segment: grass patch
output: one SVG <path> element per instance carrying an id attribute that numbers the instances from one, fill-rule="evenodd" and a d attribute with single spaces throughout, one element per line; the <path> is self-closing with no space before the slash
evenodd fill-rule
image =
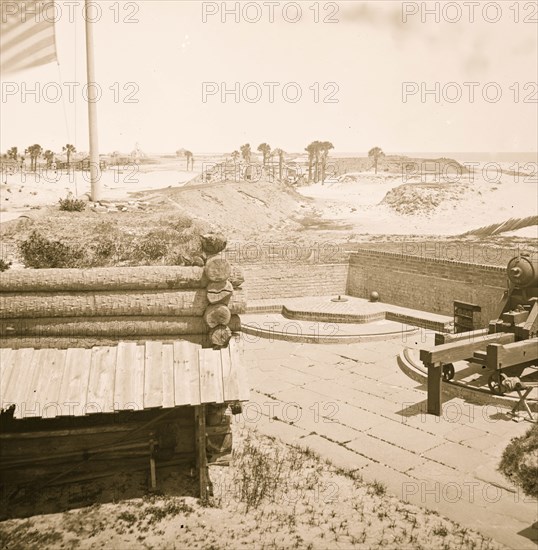
<path id="1" fill-rule="evenodd" d="M 240 448 L 234 450 L 233 455 L 235 474 L 233 484 L 235 491 L 234 497 L 244 504 L 247 512 L 252 509 L 257 509 L 264 503 L 273 503 L 295 492 L 303 491 L 315 485 L 317 478 L 315 472 L 302 483 L 298 484 L 294 482 L 292 474 L 302 469 L 307 461 L 315 460 L 313 456 L 298 447 L 283 448 L 273 445 L 268 445 L 266 440 L 261 441 L 249 431 Z"/>
<path id="2" fill-rule="evenodd" d="M 229 467 L 210 466 L 210 477 L 213 483 L 212 505 L 208 506 L 195 497 L 152 495 L 141 498 L 94 506 L 63 513 L 37 516 L 29 520 L 10 520 L 0 523 L 0 547 L 41 549 L 74 548 L 268 548 L 388 548 L 487 550 L 501 550 L 500 545 L 433 512 L 401 501 L 385 492 L 383 482 L 368 484 L 327 462 L 316 454 L 299 447 L 286 445 L 276 438 L 264 436 L 255 430 L 235 426 L 234 431 L 234 452 Z M 158 483 L 163 484 L 165 474 L 159 470 Z M 173 466 L 175 478 L 177 484 L 177 467 Z"/>
<path id="3" fill-rule="evenodd" d="M 64 199 L 59 199 L 59 207 L 60 211 L 75 212 L 82 212 L 86 207 L 86 202 L 81 199 L 76 199 L 74 196 L 70 195 Z"/>
<path id="4" fill-rule="evenodd" d="M 55 529 L 51 529 L 43 531 L 35 528 L 30 520 L 25 520 L 19 524 L 13 529 L 6 529 L 0 523 L 0 548 L 14 550 L 40 550 L 43 548 L 50 548 L 60 544 L 63 540 L 63 534 Z"/>
<path id="5" fill-rule="evenodd" d="M 370 484 L 369 490 L 375 495 L 378 496 L 382 496 L 386 494 L 387 490 L 386 486 L 383 482 L 376 480 L 374 480 L 374 482 Z"/>
<path id="6" fill-rule="evenodd" d="M 19 260 L 27 267 L 36 268 L 80 268 L 151 265 L 203 265 L 202 245 L 200 235 L 208 231 L 207 224 L 197 223 L 188 217 L 175 215 L 171 216 L 122 213 L 104 215 L 93 212 L 83 212 L 75 217 L 70 213 L 59 214 L 55 219 L 46 217 L 35 220 L 21 220 L 10 229 L 4 230 L 2 237 L 5 242 L 15 242 Z"/>
<path id="7" fill-rule="evenodd" d="M 499 471 L 506 477 L 521 488 L 526 495 L 538 500 L 538 424 L 534 424 L 523 436 L 514 438 L 504 450 L 499 467 Z"/>

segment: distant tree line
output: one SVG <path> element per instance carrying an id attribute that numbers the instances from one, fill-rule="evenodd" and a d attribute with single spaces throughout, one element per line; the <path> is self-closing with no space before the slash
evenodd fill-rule
<path id="1" fill-rule="evenodd" d="M 5 157 L 8 160 L 18 163 L 19 161 L 24 162 L 28 156 L 30 159 L 30 171 L 34 171 L 37 169 L 37 165 L 39 158 L 44 158 L 47 168 L 50 168 L 55 161 L 56 154 L 52 151 L 48 149 L 44 151 L 42 146 L 38 144 L 33 144 L 25 149 L 23 154 L 19 154 L 18 147 L 14 146 L 7 150 Z M 77 152 L 74 145 L 70 144 L 67 144 L 62 147 L 62 152 L 66 153 L 67 165 L 69 167 L 71 160 L 71 155 Z"/>
<path id="2" fill-rule="evenodd" d="M 327 163 L 330 150 L 334 149 L 334 145 L 328 141 L 314 141 L 304 149 L 308 154 L 308 182 L 324 182 L 327 174 Z M 286 152 L 281 148 L 272 149 L 270 145 L 264 142 L 257 147 L 257 151 L 262 154 L 264 169 L 274 158 L 278 158 L 278 167 L 279 179 L 282 180 Z M 251 145 L 247 143 L 231 153 L 231 158 L 235 164 L 241 158 L 246 164 L 250 164 L 252 155 Z"/>

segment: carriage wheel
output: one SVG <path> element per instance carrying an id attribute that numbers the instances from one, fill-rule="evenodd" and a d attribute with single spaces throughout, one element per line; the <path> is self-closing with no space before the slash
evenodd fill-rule
<path id="1" fill-rule="evenodd" d="M 490 375 L 488 381 L 488 385 L 492 393 L 498 395 L 504 395 L 505 387 L 504 389 L 503 381 L 508 377 L 499 371 L 497 371 Z"/>
<path id="2" fill-rule="evenodd" d="M 453 364 L 450 363 L 448 364 L 443 365 L 442 370 L 442 377 L 444 381 L 449 381 L 453 379 L 455 374 L 455 370 Z"/>

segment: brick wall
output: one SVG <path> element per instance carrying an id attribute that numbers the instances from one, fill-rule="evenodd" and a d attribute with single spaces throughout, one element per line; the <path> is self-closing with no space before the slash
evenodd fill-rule
<path id="1" fill-rule="evenodd" d="M 269 262 L 263 265 L 259 263 L 253 264 L 241 264 L 245 277 L 245 281 L 243 285 L 247 292 L 247 303 L 253 300 L 289 297 L 316 296 L 345 294 L 348 268 L 347 263 L 329 264 L 278 261 L 280 262 Z"/>
<path id="2" fill-rule="evenodd" d="M 348 268 L 349 252 L 339 245 L 328 241 L 324 242 L 298 243 L 242 242 L 230 242 L 224 254 L 232 264 L 242 267 L 245 277 L 243 287 L 247 292 L 247 303 L 255 300 L 345 294 Z"/>
<path id="3" fill-rule="evenodd" d="M 504 267 L 482 265 L 446 260 L 361 249 L 350 256 L 347 286 L 347 295 L 367 298 L 373 290 L 379 292 L 382 301 L 392 304 L 451 316 L 453 312 L 453 301 L 456 300 L 478 304 L 483 308 L 480 317 L 480 326 L 487 326 L 488 321 L 494 318 L 497 305 L 506 287 L 506 272 Z"/>

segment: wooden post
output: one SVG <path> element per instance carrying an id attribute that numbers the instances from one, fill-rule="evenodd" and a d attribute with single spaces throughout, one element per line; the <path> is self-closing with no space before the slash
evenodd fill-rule
<path id="1" fill-rule="evenodd" d="M 154 432 L 150 432 L 150 440 L 149 444 L 150 448 L 150 491 L 156 491 L 157 487 L 156 476 L 156 469 L 154 452 L 156 443 L 155 436 Z"/>
<path id="2" fill-rule="evenodd" d="M 89 137 L 90 157 L 91 201 L 97 201 L 101 199 L 100 166 L 99 157 L 97 121 L 97 103 L 98 97 L 95 79 L 94 52 L 93 47 L 93 24 L 88 13 L 90 6 L 90 0 L 85 0 L 86 20 L 85 26 L 86 30 L 86 50 L 87 72 L 88 108 Z"/>
<path id="3" fill-rule="evenodd" d="M 534 416 L 526 400 L 527 397 L 538 384 L 534 383 L 534 384 L 520 388 L 516 390 L 519 396 L 519 400 L 513 408 L 512 407 L 511 413 L 514 418 L 517 419 L 519 418 L 518 411 L 522 404 L 527 413 L 529 417 L 530 421 L 538 422 L 538 418 L 535 420 Z"/>
<path id="4" fill-rule="evenodd" d="M 207 499 L 208 493 L 208 478 L 207 467 L 206 444 L 206 432 L 205 405 L 195 406 L 195 436 L 196 462 L 199 479 L 200 495 L 200 499 L 204 500 Z"/>
<path id="5" fill-rule="evenodd" d="M 427 386 L 427 412 L 440 417 L 442 413 L 442 363 L 427 364 L 428 375 Z"/>

